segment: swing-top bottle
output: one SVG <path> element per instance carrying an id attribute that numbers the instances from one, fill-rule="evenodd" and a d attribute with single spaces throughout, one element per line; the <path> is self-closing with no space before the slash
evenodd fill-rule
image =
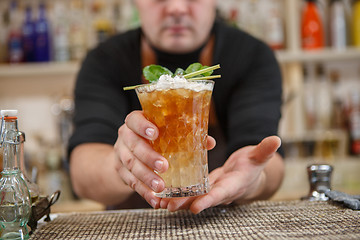
<path id="1" fill-rule="evenodd" d="M 11 239 L 28 239 L 29 237 L 27 226 L 26 226 L 30 216 L 31 210 L 31 204 L 29 191 L 25 181 L 21 176 L 19 153 L 20 143 L 17 116 L 17 110 L 1 110 L 1 124 L 0 145 L 3 149 L 3 166 L 2 177 L 0 181 L 0 240 Z"/>

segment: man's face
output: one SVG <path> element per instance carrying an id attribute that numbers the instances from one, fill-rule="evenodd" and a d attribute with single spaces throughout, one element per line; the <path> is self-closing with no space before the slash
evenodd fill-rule
<path id="1" fill-rule="evenodd" d="M 215 16 L 216 0 L 135 0 L 139 13 L 144 34 L 153 46 L 159 49 L 173 53 L 184 53 L 192 51 L 204 44 L 209 35 Z"/>

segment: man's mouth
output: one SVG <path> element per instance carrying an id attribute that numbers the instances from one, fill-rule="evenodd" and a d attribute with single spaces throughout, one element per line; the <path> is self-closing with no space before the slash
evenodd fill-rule
<path id="1" fill-rule="evenodd" d="M 179 25 L 172 25 L 174 26 L 170 26 L 167 28 L 169 32 L 170 31 L 173 34 L 180 34 L 184 33 L 187 29 L 185 26 Z"/>

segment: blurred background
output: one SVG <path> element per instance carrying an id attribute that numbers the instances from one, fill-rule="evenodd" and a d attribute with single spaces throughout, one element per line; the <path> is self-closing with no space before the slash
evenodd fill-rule
<path id="1" fill-rule="evenodd" d="M 306 168 L 310 163 L 326 163 L 334 166 L 331 185 L 333 189 L 352 194 L 360 194 L 360 0 L 315 0 L 318 16 L 309 15 L 311 1 L 299 0 L 220 0 L 218 4 L 218 15 L 229 23 L 250 33 L 266 42 L 274 51 L 282 69 L 284 90 L 283 95 L 284 102 L 279 134 L 282 139 L 285 154 L 286 176 L 280 191 L 272 198 L 276 200 L 298 199 L 308 193 L 309 189 Z M 50 195 L 59 188 L 62 193 L 59 202 L 53 206 L 53 211 L 82 211 L 103 209 L 102 205 L 90 201 L 78 199 L 74 196 L 70 185 L 66 153 L 67 141 L 72 131 L 71 120 L 74 108 L 72 98 L 75 79 L 81 63 L 88 50 L 113 35 L 138 26 L 139 18 L 131 0 L 0 0 L 0 109 L 19 109 L 19 128 L 26 133 L 25 152 L 26 168 L 37 182 L 43 195 Z"/>

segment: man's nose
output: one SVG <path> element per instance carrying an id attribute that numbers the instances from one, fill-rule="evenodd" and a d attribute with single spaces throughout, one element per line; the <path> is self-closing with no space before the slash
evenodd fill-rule
<path id="1" fill-rule="evenodd" d="M 177 15 L 181 15 L 185 14 L 188 10 L 188 0 L 167 0 L 167 7 L 166 5 L 167 12 L 168 14 Z"/>

